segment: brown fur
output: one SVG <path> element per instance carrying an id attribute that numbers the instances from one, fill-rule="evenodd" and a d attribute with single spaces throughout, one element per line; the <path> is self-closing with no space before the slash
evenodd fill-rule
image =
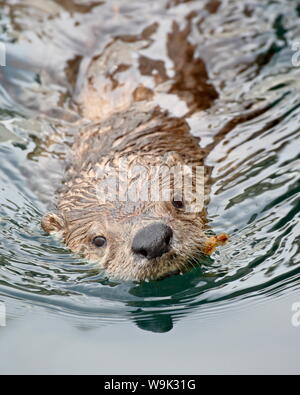
<path id="1" fill-rule="evenodd" d="M 185 101 L 191 111 L 208 108 L 217 97 L 217 93 L 208 81 L 208 75 L 203 62 L 194 57 L 194 49 L 187 39 L 190 27 L 191 17 L 189 17 L 187 26 L 182 32 L 174 22 L 173 30 L 168 39 L 168 53 L 174 64 L 175 75 L 172 81 L 167 75 L 162 62 L 149 60 L 145 56 L 133 57 L 132 53 L 146 47 L 151 35 L 156 30 L 156 25 L 141 34 L 140 40 L 126 39 L 117 39 L 99 56 L 95 57 L 88 68 L 84 82 L 77 95 L 77 101 L 84 117 L 94 121 L 92 125 L 83 128 L 72 148 L 72 156 L 63 185 L 58 194 L 57 212 L 46 215 L 42 221 L 43 230 L 50 233 L 59 233 L 68 247 L 73 251 L 97 263 L 111 276 L 123 279 L 133 279 L 137 280 L 156 279 L 177 272 L 181 272 L 194 265 L 198 256 L 204 253 L 208 254 L 225 241 L 225 237 L 210 238 L 205 235 L 205 210 L 190 212 L 175 208 L 170 201 L 150 202 L 141 201 L 135 202 L 101 202 L 97 193 L 97 187 L 99 183 L 99 170 L 104 170 L 108 164 L 113 169 L 117 169 L 122 159 L 126 158 L 130 164 L 129 171 L 137 165 L 142 165 L 148 169 L 152 166 L 158 165 L 179 166 L 203 166 L 206 152 L 200 148 L 198 139 L 190 134 L 188 125 L 184 118 L 177 118 L 162 110 L 156 105 L 155 98 L 162 92 L 166 94 L 177 94 L 180 99 Z M 171 227 L 173 234 L 170 251 L 157 258 L 149 260 L 134 255 L 131 249 L 132 241 L 137 232 L 149 223 L 161 222 Z M 107 242 L 105 246 L 100 248 L 95 247 L 92 242 L 95 236 L 105 236 Z M 153 77 L 152 89 L 141 83 L 142 76 Z M 138 177 L 142 187 L 146 182 L 141 173 Z M 176 193 L 176 185 L 172 184 L 171 193 Z M 209 175 L 207 170 L 205 177 L 207 188 Z M 176 54 L 180 42 L 181 56 Z"/>

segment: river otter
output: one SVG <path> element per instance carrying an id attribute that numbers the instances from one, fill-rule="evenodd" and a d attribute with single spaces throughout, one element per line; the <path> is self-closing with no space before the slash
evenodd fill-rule
<path id="1" fill-rule="evenodd" d="M 188 18 L 188 27 L 182 31 L 174 23 L 173 36 L 169 36 L 169 55 L 174 61 L 175 76 L 169 78 L 161 62 L 148 60 L 139 51 L 147 46 L 147 41 L 155 30 L 155 26 L 142 33 L 139 40 L 116 38 L 100 56 L 95 56 L 86 70 L 83 84 L 77 90 L 77 100 L 84 118 L 92 120 L 92 124 L 83 127 L 72 148 L 72 157 L 68 166 L 63 186 L 58 192 L 57 211 L 43 216 L 42 227 L 47 233 L 60 233 L 69 249 L 99 264 L 112 277 L 127 280 L 153 280 L 175 273 L 180 273 L 193 266 L 200 254 L 211 254 L 217 246 L 226 242 L 227 235 L 206 236 L 205 208 L 195 206 L 195 180 L 191 181 L 189 192 L 193 196 L 186 200 L 185 191 L 179 190 L 173 176 L 169 178 L 169 199 L 154 201 L 147 199 L 134 201 L 122 200 L 103 200 L 98 188 L 104 180 L 107 167 L 112 171 L 119 169 L 121 161 L 126 160 L 128 174 L 137 166 L 145 168 L 147 173 L 134 174 L 128 185 L 129 192 L 138 183 L 140 189 L 149 188 L 148 179 L 150 168 L 163 166 L 188 168 L 203 167 L 207 152 L 199 147 L 199 140 L 190 134 L 188 124 L 184 117 L 172 115 L 158 104 L 162 96 L 167 97 L 176 94 L 193 110 L 206 109 L 215 99 L 218 94 L 209 82 L 204 63 L 194 55 L 193 48 L 187 41 L 190 23 Z M 205 170 L 204 175 L 207 193 L 209 172 Z M 165 182 L 159 174 L 160 185 Z M 142 78 L 147 75 L 148 85 Z M 182 51 L 178 57 L 178 44 Z M 153 84 L 148 82 L 151 75 Z M 174 41 L 177 45 L 175 52 Z"/>

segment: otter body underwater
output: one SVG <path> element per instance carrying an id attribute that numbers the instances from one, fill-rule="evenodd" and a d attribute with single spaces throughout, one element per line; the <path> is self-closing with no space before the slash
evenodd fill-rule
<path id="1" fill-rule="evenodd" d="M 173 60 L 175 72 L 174 88 L 166 87 L 166 76 L 162 77 L 159 68 L 143 59 L 144 70 L 135 61 L 142 47 L 147 45 L 147 37 L 137 43 L 119 39 L 114 40 L 101 55 L 94 57 L 85 71 L 85 78 L 75 99 L 79 105 L 83 118 L 91 120 L 90 124 L 83 126 L 72 147 L 72 154 L 66 169 L 62 187 L 57 192 L 57 206 L 55 212 L 44 215 L 41 226 L 48 233 L 59 233 L 70 250 L 98 264 L 111 277 L 124 280 L 154 280 L 176 273 L 180 273 L 194 266 L 199 256 L 213 252 L 215 247 L 227 241 L 227 234 L 214 237 L 207 236 L 206 228 L 205 207 L 193 203 L 199 200 L 193 179 L 188 190 L 176 184 L 174 174 L 164 179 L 164 175 L 151 173 L 151 169 L 180 167 L 192 169 L 204 167 L 204 158 L 209 153 L 200 147 L 198 138 L 192 136 L 186 119 L 182 116 L 177 117 L 159 106 L 158 100 L 164 88 L 164 95 L 177 95 L 185 100 L 192 112 L 208 108 L 218 95 L 209 81 L 204 63 L 194 56 L 193 49 L 187 40 L 188 28 L 181 32 L 175 24 L 173 42 L 168 53 Z M 120 167 L 126 161 L 125 173 L 130 177 L 122 193 L 128 197 L 121 200 L 107 200 L 98 187 L 106 183 L 111 173 L 120 175 Z M 168 183 L 169 199 L 149 200 L 148 191 L 155 180 L 160 186 Z M 155 82 L 151 89 L 141 83 L 141 77 L 149 68 Z M 205 196 L 199 197 L 205 203 L 209 190 L 209 171 L 204 171 Z M 146 199 L 128 199 L 132 191 L 137 189 L 148 195 Z M 177 43 L 181 44 L 176 50 L 172 47 Z M 142 167 L 145 171 L 135 172 Z M 149 183 L 149 173 L 152 177 Z"/>

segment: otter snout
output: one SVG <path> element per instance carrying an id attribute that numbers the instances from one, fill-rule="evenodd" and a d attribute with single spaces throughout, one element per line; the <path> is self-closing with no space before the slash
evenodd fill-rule
<path id="1" fill-rule="evenodd" d="M 149 225 L 138 231 L 133 240 L 132 245 L 132 249 L 135 254 L 146 258 L 150 260 L 161 256 L 170 250 L 170 243 L 173 235 L 173 231 L 170 227 L 162 223 L 156 223 Z"/>

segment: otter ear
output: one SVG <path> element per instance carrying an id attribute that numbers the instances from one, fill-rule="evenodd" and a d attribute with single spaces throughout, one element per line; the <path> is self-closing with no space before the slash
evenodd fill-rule
<path id="1" fill-rule="evenodd" d="M 59 232 L 64 228 L 64 221 L 62 217 L 58 214 L 54 213 L 48 213 L 42 218 L 41 225 L 44 231 L 48 233 Z"/>

